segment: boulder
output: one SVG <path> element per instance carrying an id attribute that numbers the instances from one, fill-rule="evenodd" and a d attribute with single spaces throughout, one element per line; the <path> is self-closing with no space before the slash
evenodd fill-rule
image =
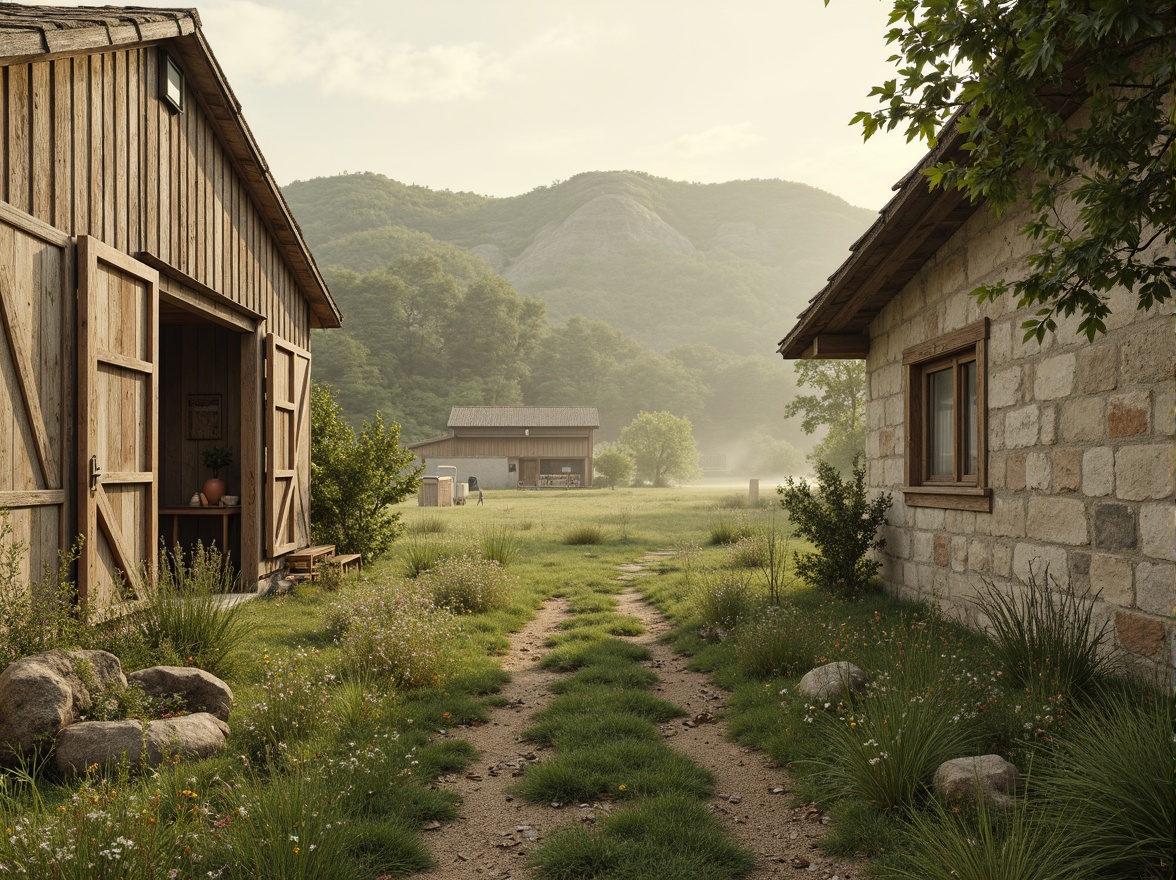
<path id="1" fill-rule="evenodd" d="M 176 694 L 183 699 L 187 713 L 209 712 L 223 721 L 228 721 L 234 698 L 231 690 L 225 682 L 208 672 L 190 667 L 166 666 L 155 666 L 127 674 L 128 683 L 136 684 L 152 699 L 163 699 Z"/>
<path id="2" fill-rule="evenodd" d="M 839 698 L 844 694 L 861 692 L 866 688 L 867 680 L 865 673 L 853 664 L 846 661 L 838 661 L 815 668 L 806 673 L 799 682 L 798 689 L 802 695 L 814 701 L 823 702 Z"/>
<path id="3" fill-rule="evenodd" d="M 973 804 L 982 799 L 988 805 L 1004 809 L 1012 805 L 1011 795 L 1016 795 L 1021 783 L 1021 775 L 1015 766 L 997 754 L 952 759 L 941 764 L 935 772 L 933 782 L 934 790 L 945 803 L 961 802 Z"/>
<path id="4" fill-rule="evenodd" d="M 58 734 L 55 758 L 58 771 L 66 775 L 84 772 L 95 765 L 101 771 L 125 759 L 134 771 L 154 767 L 174 756 L 190 759 L 197 759 L 212 756 L 224 749 L 230 733 L 228 725 L 212 714 L 203 712 L 174 718 L 148 722 L 145 730 L 143 723 L 137 720 L 101 722 L 82 722 L 70 725 Z"/>
<path id="5" fill-rule="evenodd" d="M 90 709 L 92 696 L 86 682 L 100 689 L 127 685 L 119 659 L 109 652 L 86 650 L 54 650 L 24 657 L 10 664 L 0 675 L 0 764 L 15 765 L 21 755 L 48 741 Z"/>

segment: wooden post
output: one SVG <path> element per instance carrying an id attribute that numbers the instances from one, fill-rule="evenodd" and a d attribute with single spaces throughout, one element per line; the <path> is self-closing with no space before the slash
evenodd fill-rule
<path id="1" fill-rule="evenodd" d="M 752 478 L 749 483 L 749 506 L 756 507 L 759 503 L 759 478 Z"/>

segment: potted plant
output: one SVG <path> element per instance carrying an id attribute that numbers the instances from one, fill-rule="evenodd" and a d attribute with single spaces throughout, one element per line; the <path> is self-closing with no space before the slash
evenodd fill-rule
<path id="1" fill-rule="evenodd" d="M 226 492 L 225 482 L 219 478 L 219 470 L 232 464 L 233 456 L 231 448 L 226 446 L 217 446 L 204 449 L 201 454 L 205 466 L 213 472 L 213 477 L 206 480 L 203 486 L 203 493 L 210 505 L 217 505 Z"/>

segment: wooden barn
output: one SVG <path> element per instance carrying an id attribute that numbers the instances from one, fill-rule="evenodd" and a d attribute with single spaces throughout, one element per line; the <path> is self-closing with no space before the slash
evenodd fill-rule
<path id="1" fill-rule="evenodd" d="M 448 423 L 449 432 L 446 436 L 407 445 L 433 474 L 437 466 L 457 466 L 457 479 L 464 481 L 475 475 L 481 488 L 572 488 L 591 487 L 593 471 L 593 436 L 600 423 L 597 408 L 590 406 L 460 406 L 452 408 Z"/>
<path id="2" fill-rule="evenodd" d="M 0 505 L 8 510 L 16 542 L 28 546 L 22 576 L 35 578 L 77 534 L 85 537 L 78 573 L 79 598 L 96 608 L 109 605 L 121 578 L 135 586 L 139 562 L 154 558 L 159 536 L 224 544 L 248 583 L 281 569 L 284 554 L 308 544 L 310 330 L 340 325 L 340 314 L 203 35 L 195 10 L 3 6 L 0 11 Z M 202 509 L 187 506 L 208 475 L 200 453 L 211 446 L 230 446 L 234 462 L 221 474 L 238 506 Z"/>

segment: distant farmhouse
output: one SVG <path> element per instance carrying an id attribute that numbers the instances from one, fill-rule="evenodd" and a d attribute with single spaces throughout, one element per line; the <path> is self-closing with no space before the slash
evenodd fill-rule
<path id="1" fill-rule="evenodd" d="M 155 558 L 160 535 L 186 543 L 201 535 L 232 557 L 247 585 L 283 567 L 286 555 L 309 544 L 309 408 L 311 328 L 339 327 L 339 312 L 191 10 L 102 7 L 74 8 L 1 5 L 0 56 L 4 87 L 0 124 L 0 505 L 8 510 L 24 579 L 35 578 L 80 534 L 85 536 L 78 568 L 79 599 L 100 610 L 139 585 L 140 564 Z M 228 507 L 189 506 L 209 472 L 201 452 L 230 446 L 234 460 L 221 474 L 236 502 Z"/>
<path id="2" fill-rule="evenodd" d="M 446 436 L 407 445 L 426 465 L 429 473 L 434 473 L 437 466 L 457 466 L 457 480 L 464 481 L 473 475 L 481 488 L 586 488 L 592 486 L 593 464 L 593 436 L 600 423 L 597 408 L 592 406 L 459 406 L 452 408 L 447 426 L 450 430 Z"/>
<path id="3" fill-rule="evenodd" d="M 1173 409 L 1176 402 L 1176 339 L 1170 307 L 1137 312 L 1134 294 L 1122 289 L 1111 295 L 1107 333 L 1091 342 L 1076 333 L 1079 316 L 1063 320 L 1045 343 L 1023 342 L 1022 323 L 1034 310 L 1018 310 L 1008 296 L 983 305 L 969 293 L 979 285 L 1017 274 L 1026 263 L 1028 244 L 1018 233 L 1029 215 L 1012 209 L 998 218 L 982 204 L 972 205 L 959 191 L 929 191 L 922 170 L 960 150 L 966 136 L 949 130 L 932 153 L 900 183 L 897 193 L 778 347 L 784 358 L 865 358 L 868 376 L 867 425 L 868 483 L 875 490 L 893 493 L 880 574 L 890 590 L 909 597 L 937 598 L 949 613 L 978 624 L 972 599 L 985 579 L 1011 592 L 1034 571 L 1077 589 L 1098 592 L 1098 621 L 1109 621 L 1120 647 L 1153 663 L 1171 662 L 1175 574 Z"/>

